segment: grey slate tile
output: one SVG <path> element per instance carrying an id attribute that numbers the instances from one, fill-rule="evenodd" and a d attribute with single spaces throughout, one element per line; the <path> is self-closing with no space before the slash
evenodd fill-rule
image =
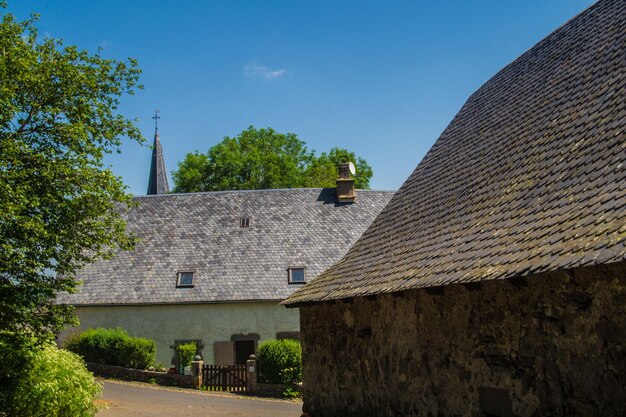
<path id="1" fill-rule="evenodd" d="M 288 284 L 287 268 L 291 266 L 305 266 L 308 281 L 340 259 L 389 201 L 394 192 L 358 190 L 355 204 L 336 204 L 335 189 L 288 189 L 184 194 L 166 194 L 134 197 L 140 205 L 126 213 L 128 227 L 141 239 L 135 251 L 118 253 L 113 259 L 101 261 L 84 268 L 77 277 L 84 282 L 76 294 L 60 294 L 56 302 L 77 305 L 195 303 L 264 300 L 283 300 L 300 286 Z M 194 288 L 176 288 L 176 273 L 185 270 L 195 270 Z M 249 228 L 240 227 L 241 216 L 250 216 Z"/>

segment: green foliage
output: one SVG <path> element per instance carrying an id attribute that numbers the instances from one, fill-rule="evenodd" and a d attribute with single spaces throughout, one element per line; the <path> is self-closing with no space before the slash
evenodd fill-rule
<path id="1" fill-rule="evenodd" d="M 302 374 L 302 366 L 301 362 L 302 352 L 300 342 L 292 339 L 286 339 L 278 340 L 270 339 L 261 343 L 258 348 L 256 365 L 258 373 L 258 381 L 264 383 L 284 383 L 292 385 L 301 382 Z"/>
<path id="2" fill-rule="evenodd" d="M 184 161 L 178 164 L 179 169 L 171 174 L 175 184 L 175 188 L 174 192 L 185 192 L 189 193 L 194 192 L 200 192 L 210 190 L 210 185 L 206 183 L 207 179 L 205 173 L 209 163 L 209 158 L 206 154 L 202 154 L 197 151 L 193 153 L 188 153 L 185 157 Z"/>
<path id="3" fill-rule="evenodd" d="M 147 369 L 148 367 L 156 364 L 156 343 L 150 339 L 133 337 L 129 336 L 125 330 L 119 328 L 113 329 L 96 328 L 87 330 L 82 333 L 70 337 L 65 343 L 64 348 L 77 354 L 84 358 L 85 361 L 126 367 L 140 369 Z"/>
<path id="4" fill-rule="evenodd" d="M 312 162 L 307 169 L 306 176 L 305 187 L 335 187 L 338 173 L 338 167 L 340 163 L 353 162 L 356 168 L 356 173 L 354 176 L 356 189 L 369 189 L 369 181 L 373 175 L 373 170 L 366 160 L 355 156 L 354 152 L 343 149 L 334 146 L 327 155 L 324 151 L 318 158 L 314 158 Z"/>
<path id="5" fill-rule="evenodd" d="M 15 394 L 7 411 L 9 415 L 16 417 L 48 416 L 53 417 L 83 417 L 94 416 L 99 408 L 93 401 L 101 392 L 101 387 L 94 379 L 79 356 L 65 350 L 58 349 L 52 345 L 38 349 L 30 355 L 27 365 L 22 368 L 23 373 L 20 377 Z"/>
<path id="6" fill-rule="evenodd" d="M 6 343 L 0 337 L 0 417 L 5 417 L 11 415 L 11 413 L 15 392 L 30 359 L 31 353 L 34 349 L 39 349 L 40 347 L 33 344 L 28 344 L 24 343 L 16 345 Z"/>
<path id="7" fill-rule="evenodd" d="M 86 264 L 111 256 L 116 249 L 132 249 L 135 240 L 126 230 L 119 211 L 132 200 L 120 178 L 104 167 L 103 157 L 120 147 L 123 137 L 138 141 L 144 140 L 135 125 L 117 112 L 120 97 L 137 90 L 140 71 L 134 59 L 123 62 L 103 58 L 99 53 L 92 55 L 74 46 L 65 46 L 61 40 L 38 37 L 35 16 L 21 23 L 4 10 L 4 3 L 0 3 L 1 20 L 0 25 L 0 306 L 0 341 L 9 346 L 24 346 L 31 342 L 42 344 L 51 339 L 65 326 L 76 322 L 70 306 L 54 305 L 54 296 L 61 291 L 73 292 L 77 284 L 74 279 L 76 271 Z M 0 364 L 0 374 L 5 374 L 5 364 Z"/>
<path id="8" fill-rule="evenodd" d="M 183 368 L 190 365 L 193 359 L 196 354 L 197 349 L 196 342 L 188 342 L 190 343 L 181 344 L 177 346 L 177 350 L 180 364 Z"/>
<path id="9" fill-rule="evenodd" d="M 296 398 L 301 396 L 300 384 L 302 381 L 302 367 L 301 366 L 295 367 L 286 368 L 281 371 L 281 375 L 282 383 L 286 385 L 286 389 L 282 393 L 283 397 L 290 398 Z"/>
<path id="10" fill-rule="evenodd" d="M 221 142 L 210 148 L 205 155 L 198 152 L 188 154 L 183 161 L 178 164 L 178 170 L 173 172 L 172 176 L 175 184 L 174 192 L 186 192 L 286 188 L 311 187 L 334 187 L 338 174 L 338 165 L 342 162 L 354 162 L 357 169 L 355 180 L 356 187 L 363 189 L 369 188 L 369 181 L 373 174 L 372 169 L 363 158 L 357 158 L 353 152 L 335 147 L 329 152 L 316 157 L 314 152 L 308 150 L 305 143 L 292 133 L 279 133 L 270 128 L 258 129 L 251 126 L 233 138 L 225 137 Z"/>

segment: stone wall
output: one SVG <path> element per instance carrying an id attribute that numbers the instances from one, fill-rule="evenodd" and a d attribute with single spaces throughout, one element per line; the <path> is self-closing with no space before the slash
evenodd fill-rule
<path id="1" fill-rule="evenodd" d="M 351 416 L 626 416 L 626 262 L 616 264 L 534 275 L 528 278 L 424 289 L 306 306 L 300 308 L 304 366 L 304 409 L 314 417 Z"/>
<path id="2" fill-rule="evenodd" d="M 91 362 L 86 362 L 87 368 L 96 375 L 101 376 L 124 380 L 156 383 L 160 385 L 175 386 L 189 388 L 193 388 L 192 377 L 188 375 L 170 374 L 159 372 L 126 368 L 118 366 L 108 365 Z"/>

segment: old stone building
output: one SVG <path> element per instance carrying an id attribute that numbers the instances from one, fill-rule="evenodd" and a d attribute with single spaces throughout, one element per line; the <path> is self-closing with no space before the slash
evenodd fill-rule
<path id="1" fill-rule="evenodd" d="M 284 303 L 300 309 L 304 356 L 304 408 L 315 417 L 354 416 L 626 416 L 626 4 L 624 0 L 601 0 L 562 26 L 502 70 L 474 93 L 376 220 L 340 261 L 295 293 Z"/>

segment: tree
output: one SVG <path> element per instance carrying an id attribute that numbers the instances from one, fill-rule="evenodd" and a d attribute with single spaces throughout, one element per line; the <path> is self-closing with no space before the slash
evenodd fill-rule
<path id="1" fill-rule="evenodd" d="M 70 307 L 55 305 L 54 298 L 59 291 L 75 291 L 75 272 L 86 264 L 111 255 L 114 250 L 133 248 L 134 237 L 127 232 L 120 211 L 132 201 L 120 179 L 102 165 L 104 155 L 118 149 L 123 137 L 143 142 L 141 134 L 131 121 L 117 113 L 120 96 L 136 92 L 140 72 L 134 59 L 123 62 L 103 58 L 99 53 L 92 55 L 73 46 L 64 46 L 61 40 L 38 38 L 35 15 L 20 23 L 9 13 L 3 13 L 0 28 L 0 354 L 17 354 L 20 347 L 43 346 L 65 326 L 75 321 Z M 0 402 L 13 381 L 10 364 L 3 360 L 0 367 Z M 0 0 L 0 12 L 7 6 Z"/>
<path id="2" fill-rule="evenodd" d="M 279 133 L 270 128 L 258 130 L 252 126 L 233 138 L 225 137 L 221 142 L 210 148 L 206 154 L 196 152 L 187 154 L 184 160 L 178 164 L 178 170 L 173 172 L 172 176 L 175 184 L 174 192 L 187 192 L 231 190 L 312 187 L 334 187 L 338 172 L 338 165 L 342 162 L 356 162 L 357 172 L 355 178 L 356 188 L 369 188 L 369 181 L 373 174 L 372 169 L 363 158 L 357 158 L 353 152 L 335 147 L 329 152 L 316 157 L 314 152 L 308 150 L 305 143 L 292 133 Z"/>
<path id="3" fill-rule="evenodd" d="M 356 170 L 355 179 L 355 187 L 359 189 L 369 189 L 369 179 L 373 176 L 373 171 L 371 167 L 364 158 L 357 158 L 354 153 L 342 148 L 333 147 L 328 154 L 323 152 L 319 157 L 314 159 L 311 164 L 307 169 L 305 187 L 334 187 L 337 174 L 338 167 L 340 163 L 351 162 L 355 163 Z"/>
<path id="4" fill-rule="evenodd" d="M 206 177 L 204 174 L 209 163 L 209 159 L 208 155 L 199 153 L 197 150 L 193 153 L 189 153 L 187 154 L 183 163 L 179 163 L 179 170 L 173 173 L 173 178 L 176 185 L 175 192 L 201 192 L 209 189 L 209 184 L 206 183 Z"/>

